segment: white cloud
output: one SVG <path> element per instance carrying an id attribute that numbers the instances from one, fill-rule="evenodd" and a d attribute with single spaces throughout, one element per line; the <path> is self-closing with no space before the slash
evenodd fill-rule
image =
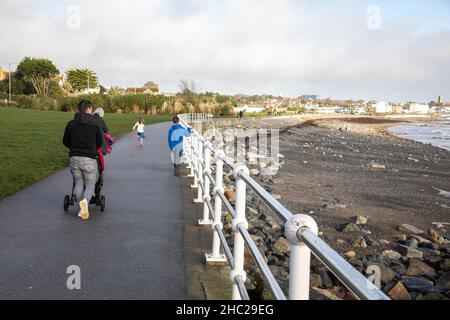
<path id="1" fill-rule="evenodd" d="M 51 58 L 62 71 L 74 67 L 88 67 L 96 70 L 103 85 L 140 86 L 149 79 L 160 83 L 164 91 L 176 91 L 179 78 L 195 79 L 203 89 L 231 93 L 243 92 L 294 95 L 313 93 L 334 97 L 400 100 L 429 100 L 440 94 L 450 96 L 448 85 L 450 81 L 450 31 L 418 33 L 405 17 L 383 22 L 381 30 L 373 31 L 366 29 L 366 9 L 362 5 L 359 13 L 338 2 L 320 8 L 311 1 L 278 0 L 182 1 L 169 0 L 101 1 L 74 0 L 70 1 L 12 1 L 0 0 L 0 65 L 6 65 L 25 56 L 43 56 Z M 71 5 L 77 5 L 81 10 L 81 29 L 69 30 L 66 22 L 69 17 L 65 10 Z"/>

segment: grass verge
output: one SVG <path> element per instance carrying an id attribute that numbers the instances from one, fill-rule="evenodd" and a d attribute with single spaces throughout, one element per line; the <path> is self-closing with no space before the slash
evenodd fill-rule
<path id="1" fill-rule="evenodd" d="M 75 117 L 73 113 L 31 110 L 0 107 L 0 199 L 13 194 L 27 186 L 55 172 L 68 166 L 68 151 L 62 144 L 62 139 L 66 123 Z M 120 136 L 130 132 L 132 127 L 140 115 L 122 114 L 105 114 L 105 120 L 112 135 Z M 144 116 L 146 124 L 169 121 L 172 116 L 166 115 Z"/>

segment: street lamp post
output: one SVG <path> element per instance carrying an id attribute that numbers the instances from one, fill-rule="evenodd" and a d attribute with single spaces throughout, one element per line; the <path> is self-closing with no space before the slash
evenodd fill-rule
<path id="1" fill-rule="evenodd" d="M 11 66 L 14 65 L 19 65 L 16 63 L 9 63 L 9 71 L 8 75 L 9 81 L 9 105 L 10 105 L 12 100 L 11 95 L 11 91 L 12 83 L 11 78 L 12 80 L 11 73 Z"/>

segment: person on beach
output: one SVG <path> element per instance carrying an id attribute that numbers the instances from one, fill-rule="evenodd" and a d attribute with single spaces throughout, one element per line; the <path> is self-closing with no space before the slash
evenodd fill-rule
<path id="1" fill-rule="evenodd" d="M 169 147 L 171 151 L 171 156 L 174 167 L 174 171 L 173 173 L 175 177 L 180 175 L 181 164 L 183 153 L 183 143 L 184 137 L 189 137 L 191 133 L 191 128 L 186 128 L 180 124 L 180 120 L 177 116 L 173 116 L 173 124 L 169 130 L 168 135 L 168 141 Z"/>
<path id="2" fill-rule="evenodd" d="M 64 131 L 63 144 L 69 149 L 70 165 L 71 172 L 74 180 L 74 190 L 75 200 L 78 201 L 80 209 L 78 216 L 86 221 L 89 217 L 89 213 L 88 206 L 95 191 L 95 185 L 97 181 L 99 173 L 97 161 L 97 150 L 102 147 L 103 141 L 102 131 L 91 114 L 93 107 L 91 102 L 87 100 L 82 100 L 78 106 L 79 112 L 75 114 L 75 118 L 68 123 Z"/>
<path id="3" fill-rule="evenodd" d="M 144 119 L 142 118 L 140 118 L 133 127 L 133 131 L 137 129 L 137 141 L 139 142 L 140 146 L 140 148 L 143 148 L 144 139 L 146 138 L 145 135 L 145 126 Z"/>

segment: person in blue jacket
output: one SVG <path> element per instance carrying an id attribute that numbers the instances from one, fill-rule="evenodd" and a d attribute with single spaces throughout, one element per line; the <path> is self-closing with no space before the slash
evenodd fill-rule
<path id="1" fill-rule="evenodd" d="M 174 165 L 174 176 L 180 176 L 181 163 L 183 154 L 183 141 L 184 137 L 189 137 L 191 133 L 191 128 L 187 128 L 187 129 L 180 124 L 180 120 L 176 115 L 173 119 L 173 124 L 169 130 L 168 135 L 168 141 L 169 147 L 171 151 L 171 155 L 172 161 Z"/>

